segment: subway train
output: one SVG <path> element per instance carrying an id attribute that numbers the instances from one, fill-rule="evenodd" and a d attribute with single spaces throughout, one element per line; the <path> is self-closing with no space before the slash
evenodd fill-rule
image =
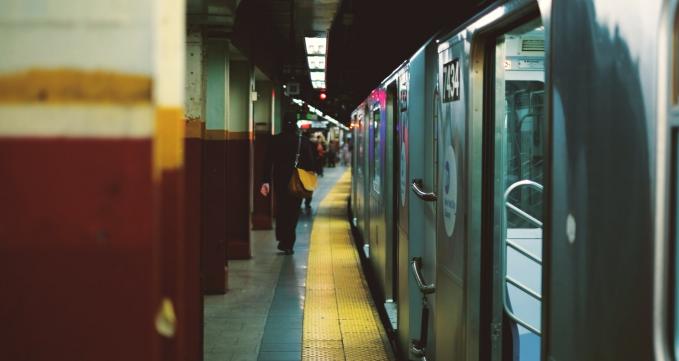
<path id="1" fill-rule="evenodd" d="M 361 251 L 373 276 L 377 303 L 382 303 L 391 338 L 403 360 L 510 360 L 514 361 L 657 360 L 679 359 L 678 235 L 679 203 L 679 26 L 676 0 L 514 0 L 495 2 L 462 24 L 441 30 L 379 84 L 351 114 L 353 144 L 350 213 Z"/>

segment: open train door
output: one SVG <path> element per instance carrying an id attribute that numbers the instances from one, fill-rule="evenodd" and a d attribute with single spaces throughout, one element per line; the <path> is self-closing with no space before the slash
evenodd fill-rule
<path id="1" fill-rule="evenodd" d="M 491 342 L 489 360 L 540 361 L 542 329 L 543 225 L 546 210 L 545 181 L 548 170 L 546 152 L 547 121 L 545 83 L 545 29 L 535 10 L 528 8 L 525 15 L 536 14 L 528 20 L 521 21 L 489 31 L 485 45 L 485 72 L 483 148 L 482 243 L 482 276 L 484 299 L 490 299 L 490 305 L 484 309 L 482 327 L 487 327 L 484 334 L 490 334 Z"/>

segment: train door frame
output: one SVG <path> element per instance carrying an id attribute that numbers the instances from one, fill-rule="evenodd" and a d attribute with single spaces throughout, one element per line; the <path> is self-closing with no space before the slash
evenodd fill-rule
<path id="1" fill-rule="evenodd" d="M 391 247 L 387 247 L 391 261 L 387 263 L 388 267 L 386 274 L 391 275 L 391 290 L 390 294 L 385 295 L 385 302 L 389 302 L 398 303 L 398 283 L 399 279 L 397 270 L 399 249 L 398 245 L 399 229 L 398 231 L 399 218 L 399 199 L 400 187 L 397 187 L 396 180 L 400 179 L 400 151 L 401 145 L 399 107 L 397 87 L 397 82 L 395 81 L 386 86 L 386 112 L 387 128 L 391 136 L 387 138 L 389 144 L 386 148 L 391 150 L 391 157 L 387 158 L 391 172 L 386 178 L 391 182 L 390 203 L 391 212 L 390 216 L 387 220 L 387 226 L 389 229 L 389 239 L 387 240 Z"/>
<path id="2" fill-rule="evenodd" d="M 367 105 L 363 103 L 358 107 L 360 108 L 359 117 L 360 129 L 362 137 L 360 146 L 362 147 L 360 156 L 362 160 L 362 187 L 360 196 L 362 208 L 362 225 L 361 229 L 364 242 L 363 249 L 366 258 L 370 258 L 370 189 L 372 184 L 371 173 L 370 150 L 371 125 L 369 112 L 367 110 Z"/>
<path id="3" fill-rule="evenodd" d="M 437 337 L 435 354 L 437 359 L 464 359 L 467 355 L 467 309 L 474 307 L 466 302 L 468 281 L 466 282 L 468 253 L 470 246 L 467 238 L 469 215 L 467 208 L 472 200 L 469 193 L 468 171 L 469 167 L 469 128 L 471 124 L 467 121 L 469 112 L 469 74 L 466 70 L 469 63 L 470 42 L 464 33 L 458 33 L 447 39 L 437 50 L 436 54 L 438 74 L 437 81 L 440 92 L 437 104 L 438 115 L 437 130 L 438 139 L 437 154 L 437 184 L 436 193 L 438 193 L 436 231 L 436 290 L 435 297 L 438 313 L 434 319 L 434 326 Z"/>
<path id="4" fill-rule="evenodd" d="M 470 73 L 472 86 L 471 103 L 471 123 L 478 125 L 469 130 L 473 133 L 479 133 L 471 139 L 481 139 L 480 144 L 474 143 L 470 145 L 472 157 L 476 156 L 483 167 L 470 170 L 470 182 L 474 185 L 478 181 L 481 186 L 480 192 L 481 204 L 470 204 L 470 213 L 479 215 L 480 224 L 470 224 L 470 239 L 480 239 L 480 267 L 479 271 L 480 299 L 478 358 L 482 360 L 513 360 L 515 355 L 503 355 L 503 345 L 502 328 L 505 323 L 503 305 L 503 292 L 498 292 L 504 284 L 497 275 L 505 276 L 500 264 L 501 246 L 496 239 L 495 171 L 496 123 L 494 111 L 496 103 L 495 94 L 495 71 L 496 41 L 498 37 L 516 27 L 540 19 L 545 27 L 545 108 L 544 112 L 546 125 L 543 129 L 545 159 L 544 168 L 544 178 L 545 192 L 543 196 L 544 206 L 542 212 L 543 225 L 542 276 L 541 330 L 546 330 L 546 320 L 549 297 L 545 284 L 549 270 L 548 248 L 551 172 L 551 128 L 549 72 L 549 16 L 546 10 L 549 6 L 549 1 L 516 1 L 507 5 L 512 9 L 505 9 L 505 16 L 498 20 L 490 22 L 473 35 Z M 541 337 L 540 346 L 543 359 L 546 351 L 546 337 Z"/>

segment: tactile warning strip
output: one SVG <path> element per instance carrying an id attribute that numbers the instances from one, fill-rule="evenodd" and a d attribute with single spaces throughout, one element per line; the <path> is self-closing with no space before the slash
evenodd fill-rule
<path id="1" fill-rule="evenodd" d="M 350 172 L 347 171 L 321 203 L 315 217 L 310 239 L 304 312 L 302 360 L 316 361 L 333 360 L 345 361 L 356 360 L 390 361 L 394 359 L 389 347 L 385 331 L 381 325 L 366 282 L 361 271 L 359 258 L 351 238 L 350 227 L 346 218 L 346 200 L 350 191 Z"/>

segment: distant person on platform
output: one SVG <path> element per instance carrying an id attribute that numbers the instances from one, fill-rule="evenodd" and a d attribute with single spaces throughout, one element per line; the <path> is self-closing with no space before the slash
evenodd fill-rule
<path id="1" fill-rule="evenodd" d="M 323 174 L 325 162 L 325 155 L 326 151 L 325 150 L 324 141 L 322 135 L 318 134 L 316 139 L 317 139 L 315 147 L 317 154 L 317 159 L 318 159 L 316 172 L 319 176 L 323 177 Z"/>
<path id="2" fill-rule="evenodd" d="M 271 185 L 273 179 L 273 186 L 276 223 L 276 238 L 279 243 L 277 248 L 288 255 L 294 253 L 293 249 L 296 238 L 296 230 L 302 199 L 291 194 L 288 189 L 288 184 L 293 173 L 298 146 L 300 155 L 298 167 L 307 170 L 315 170 L 312 145 L 307 138 L 297 133 L 296 120 L 295 114 L 289 112 L 284 115 L 282 132 L 272 137 L 265 157 L 260 190 L 261 195 L 267 197 L 271 191 Z"/>
<path id="3" fill-rule="evenodd" d="M 306 213 L 309 214 L 311 213 L 311 204 L 313 195 L 304 199 L 304 202 Z M 312 135 L 310 131 L 307 131 L 302 134 L 309 140 L 309 142 L 312 146 L 313 148 L 314 144 L 311 138 Z M 320 159 L 318 157 L 317 152 L 312 151 L 313 159 L 316 166 L 320 163 Z"/>

